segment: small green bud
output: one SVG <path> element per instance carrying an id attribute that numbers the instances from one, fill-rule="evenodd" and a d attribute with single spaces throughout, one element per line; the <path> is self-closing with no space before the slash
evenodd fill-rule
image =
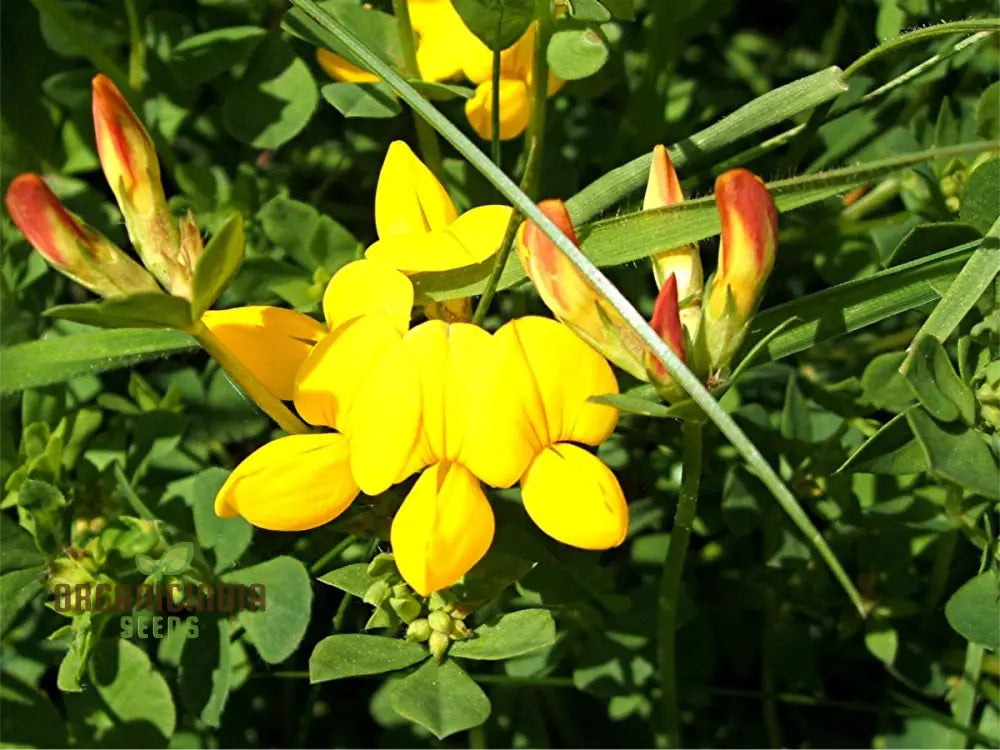
<path id="1" fill-rule="evenodd" d="M 377 606 L 390 596 L 390 587 L 384 580 L 377 580 L 368 588 L 364 595 L 363 600 L 365 603 Z"/>
<path id="2" fill-rule="evenodd" d="M 421 604 L 411 596 L 407 597 L 390 597 L 389 604 L 401 620 L 405 623 L 410 623 L 418 617 L 421 611 Z"/>
<path id="3" fill-rule="evenodd" d="M 392 586 L 392 596 L 396 598 L 412 598 L 413 593 L 409 586 L 404 582 L 400 582 Z"/>
<path id="4" fill-rule="evenodd" d="M 440 662 L 446 653 L 450 644 L 450 638 L 445 634 L 438 631 L 433 631 L 430 635 L 428 642 L 429 649 L 436 662 Z"/>
<path id="5" fill-rule="evenodd" d="M 432 630 L 426 618 L 416 619 L 409 623 L 405 636 L 405 640 L 417 642 L 424 642 L 431 636 Z"/>
<path id="6" fill-rule="evenodd" d="M 430 626 L 434 631 L 446 634 L 451 633 L 453 620 L 446 612 L 439 610 L 434 610 L 428 616 L 428 622 Z"/>
<path id="7" fill-rule="evenodd" d="M 454 640 L 461 640 L 471 638 L 474 634 L 462 620 L 455 619 L 452 624 L 452 630 L 451 635 Z"/>
<path id="8" fill-rule="evenodd" d="M 394 556 L 390 553 L 381 553 L 373 558 L 367 567 L 367 572 L 370 577 L 377 578 L 384 576 L 396 574 L 397 570 L 394 560 Z"/>

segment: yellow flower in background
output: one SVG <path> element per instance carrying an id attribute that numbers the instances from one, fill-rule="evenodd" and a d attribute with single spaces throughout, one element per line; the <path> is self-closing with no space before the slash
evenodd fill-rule
<path id="1" fill-rule="evenodd" d="M 534 52 L 537 22 L 533 22 L 513 46 L 501 52 L 500 59 L 499 99 L 500 109 L 500 140 L 514 139 L 524 131 L 530 118 Z M 493 94 L 492 71 L 492 53 L 484 44 L 481 49 L 468 52 L 462 68 L 468 79 L 477 85 L 475 93 L 465 104 L 465 112 L 471 126 L 482 139 L 492 139 L 492 110 Z M 550 97 L 560 90 L 564 81 L 549 73 L 546 94 Z"/>
<path id="2" fill-rule="evenodd" d="M 375 195 L 375 223 L 379 239 L 366 250 L 366 257 L 384 262 L 407 274 L 432 271 L 444 271 L 482 262 L 498 251 L 512 211 L 511 207 L 496 205 L 480 206 L 458 215 L 456 207 L 443 186 L 405 142 L 395 140 L 390 145 L 380 172 Z"/>

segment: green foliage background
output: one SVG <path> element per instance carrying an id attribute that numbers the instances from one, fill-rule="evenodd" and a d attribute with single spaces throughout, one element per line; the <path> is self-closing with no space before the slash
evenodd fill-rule
<path id="1" fill-rule="evenodd" d="M 827 94 L 758 132 L 746 116 L 709 142 L 687 139 L 753 99 L 834 65 L 847 66 L 905 29 L 996 14 L 990 2 L 909 0 L 753 3 L 717 0 L 578 2 L 549 49 L 552 67 L 573 80 L 550 102 L 538 197 L 572 195 L 584 248 L 646 315 L 654 292 L 644 256 L 716 232 L 710 199 L 656 217 L 634 215 L 636 195 L 583 187 L 660 143 L 681 144 L 679 170 L 689 196 L 707 196 L 719 170 L 740 163 L 773 182 L 782 214 L 778 262 L 750 340 L 758 343 L 782 325 L 722 401 L 827 538 L 865 600 L 869 617 L 861 619 L 811 547 L 720 433 L 709 427 L 698 515 L 684 577 L 677 655 L 685 743 L 694 746 L 996 746 L 1000 731 L 1000 582 L 997 575 L 1000 292 L 995 281 L 1000 245 L 1000 94 L 997 26 L 968 44 L 974 26 L 886 52 L 853 74 L 846 94 Z M 440 667 L 398 636 L 398 622 L 373 590 L 386 573 L 368 562 L 386 547 L 388 520 L 403 495 L 396 490 L 311 533 L 278 535 L 214 517 L 211 501 L 230 468 L 271 436 L 273 427 L 184 333 L 145 330 L 103 332 L 41 313 L 89 296 L 46 267 L 4 215 L 0 275 L 3 511 L 0 529 L 0 741 L 17 746 L 651 746 L 661 731 L 656 645 L 657 591 L 679 486 L 681 427 L 646 388 L 631 391 L 619 429 L 599 452 L 622 482 L 633 515 L 628 542 L 606 554 L 574 551 L 546 539 L 527 522 L 515 495 L 497 493 L 498 534 L 494 549 L 458 590 L 480 638 L 457 644 Z M 37 0 L 0 5 L 1 187 L 22 171 L 40 172 L 70 208 L 125 247 L 125 230 L 98 168 L 90 119 L 90 79 L 99 70 L 134 86 L 137 109 L 157 144 L 174 213 L 192 208 L 204 233 L 215 235 L 235 210 L 246 219 L 247 259 L 217 305 L 277 304 L 316 314 L 326 280 L 374 239 L 373 198 L 378 169 L 391 139 L 416 141 L 413 119 L 383 84 L 346 88 L 327 80 L 283 3 L 269 0 Z M 186 580 L 265 583 L 266 612 L 199 617 L 198 637 L 124 638 L 117 617 L 63 616 L 46 606 L 55 581 L 144 581 L 132 558 L 159 556 L 181 541 L 194 545 Z M 446 148 L 446 182 L 461 208 L 498 199 L 489 182 Z M 346 0 L 324 4 L 391 63 L 399 55 L 392 34 Z M 545 309 L 527 284 L 498 295 L 486 325 Z M 482 286 L 487 270 L 423 280 L 423 294 L 445 296 Z M 421 89 L 465 132 L 462 85 Z M 524 160 L 520 140 L 502 145 L 503 170 L 519 176 Z M 869 192 L 845 206 L 844 193 L 864 183 Z M 942 57 L 910 79 L 898 80 L 933 55 Z M 897 370 L 914 341 L 907 377 Z"/>

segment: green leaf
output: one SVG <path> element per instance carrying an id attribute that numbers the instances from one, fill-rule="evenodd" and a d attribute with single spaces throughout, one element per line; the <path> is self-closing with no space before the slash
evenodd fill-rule
<path id="1" fill-rule="evenodd" d="M 948 286 L 946 291 L 916 335 L 915 340 L 926 335 L 933 336 L 942 342 L 946 340 L 976 303 L 1000 271 L 1000 219 L 998 219 L 989 230 L 960 272 Z"/>
<path id="2" fill-rule="evenodd" d="M 222 119 L 227 130 L 238 140 L 260 149 L 275 149 L 295 137 L 306 125 L 315 111 L 319 99 L 316 83 L 307 65 L 296 56 L 290 44 L 278 37 L 271 37 L 263 43 L 251 62 L 245 74 L 227 91 L 222 103 Z"/>
<path id="3" fill-rule="evenodd" d="M 38 566 L 11 571 L 0 575 L 0 636 L 5 635 L 13 625 L 19 612 L 32 601 L 45 588 L 42 582 L 45 572 L 44 566 Z"/>
<path id="4" fill-rule="evenodd" d="M 185 571 L 189 568 L 194 555 L 194 545 L 190 542 L 178 542 L 173 545 L 164 552 L 159 561 L 159 565 L 163 573 L 167 575 L 177 575 Z"/>
<path id="5" fill-rule="evenodd" d="M 772 90 L 751 101 L 707 128 L 670 147 L 669 156 L 676 170 L 681 171 L 696 157 L 708 155 L 741 139 L 805 112 L 842 94 L 848 88 L 840 68 L 833 66 Z M 646 185 L 652 154 L 644 154 L 621 166 L 610 171 L 567 200 L 567 207 L 575 223 L 582 223 Z"/>
<path id="6" fill-rule="evenodd" d="M 403 69 L 398 23 L 393 15 L 367 7 L 351 0 L 325 0 L 316 4 L 332 16 L 348 26 L 359 39 L 382 60 L 397 69 Z M 336 37 L 321 27 L 299 8 L 292 8 L 285 16 L 282 25 L 284 29 L 314 45 L 327 48 L 364 70 L 368 70 L 368 66 Z"/>
<path id="7" fill-rule="evenodd" d="M 258 215 L 263 231 L 270 241 L 282 247 L 294 260 L 311 274 L 315 271 L 317 264 L 321 265 L 332 275 L 343 265 L 359 257 L 360 246 L 355 237 L 343 227 L 328 216 L 321 214 L 308 204 L 281 196 L 276 196 L 262 207 Z"/>
<path id="8" fill-rule="evenodd" d="M 588 77 L 598 72 L 608 60 L 609 52 L 606 40 L 599 30 L 593 26 L 571 21 L 559 21 L 547 49 L 547 59 L 551 72 L 558 77 L 565 80 L 575 80 Z"/>
<path id="9" fill-rule="evenodd" d="M 993 157 L 979 164 L 966 179 L 963 189 L 959 215 L 961 221 L 985 233 L 997 222 L 1000 211 L 997 196 L 1000 192 L 1000 157 Z"/>
<path id="10" fill-rule="evenodd" d="M 532 20 L 535 3 L 531 0 L 452 0 L 453 5 L 467 28 L 491 50 L 503 50 L 514 44 L 526 31 Z"/>
<path id="11" fill-rule="evenodd" d="M 894 665 L 899 646 L 899 637 L 897 631 L 884 621 L 873 621 L 868 627 L 865 636 L 865 645 L 868 651 L 880 661 L 889 666 Z"/>
<path id="12" fill-rule="evenodd" d="M 482 690 L 454 661 L 448 659 L 440 664 L 428 659 L 418 670 L 394 684 L 390 698 L 391 706 L 397 713 L 431 731 L 439 740 L 457 732 L 480 725 L 488 719 L 491 711 L 490 701 Z"/>
<path id="13" fill-rule="evenodd" d="M 219 29 L 185 38 L 173 50 L 170 56 L 170 66 L 175 77 L 184 87 L 197 87 L 229 70 L 246 62 L 256 47 L 266 35 L 266 30 L 255 26 L 239 26 Z"/>
<path id="14" fill-rule="evenodd" d="M 916 397 L 931 416 L 940 421 L 949 422 L 960 418 L 968 425 L 974 424 L 976 406 L 975 397 L 972 391 L 959 377 L 942 345 L 933 336 L 923 335 L 916 343 L 910 355 L 910 366 L 905 376 Z"/>
<path id="15" fill-rule="evenodd" d="M 980 644 L 994 651 L 1000 650 L 1000 578 L 995 571 L 990 570 L 975 577 L 963 584 L 951 597 L 945 605 L 945 615 L 952 628 L 969 641 Z"/>
<path id="16" fill-rule="evenodd" d="M 979 433 L 970 428 L 953 425 L 940 425 L 920 409 L 913 409 L 905 414 L 910 426 L 925 455 L 930 471 L 947 480 L 992 500 L 1000 500 L 1000 471 L 995 458 Z"/>
<path id="17" fill-rule="evenodd" d="M 927 459 L 915 439 L 906 419 L 906 414 L 902 413 L 895 416 L 862 444 L 839 468 L 838 472 L 903 475 L 920 473 L 928 469 Z"/>
<path id="18" fill-rule="evenodd" d="M 86 303 L 56 306 L 48 309 L 43 313 L 47 316 L 60 318 L 98 327 L 117 328 L 137 327 L 154 328 L 175 328 L 183 330 L 189 327 L 193 319 L 190 305 L 186 299 L 158 293 L 143 293 L 126 297 Z"/>
<path id="19" fill-rule="evenodd" d="M 278 663 L 290 656 L 299 646 L 308 625 L 311 612 L 312 593 L 308 571 L 302 563 L 291 557 L 281 556 L 262 563 L 226 574 L 221 579 L 226 583 L 234 583 L 246 585 L 263 584 L 266 594 L 264 609 L 259 611 L 244 611 L 239 613 L 238 619 L 263 660 L 269 663 Z"/>
<path id="20" fill-rule="evenodd" d="M 65 381 L 85 375 L 91 375 L 113 369 L 128 367 L 174 353 L 190 351 L 198 346 L 196 340 L 188 334 L 174 330 L 123 329 L 91 332 L 62 337 L 55 337 L 29 342 L 0 350 L 0 392 L 8 393 Z"/>
<path id="21" fill-rule="evenodd" d="M 69 747 L 69 742 L 65 720 L 45 693 L 9 672 L 5 672 L 3 681 L 0 685 L 0 712 L 4 716 L 3 739 L 4 747 L 33 748 Z"/>
<path id="22" fill-rule="evenodd" d="M 194 476 L 191 486 L 190 494 L 185 498 L 192 509 L 195 532 L 200 546 L 204 549 L 211 549 L 214 555 L 216 572 L 224 570 L 237 562 L 249 546 L 253 537 L 253 528 L 243 517 L 221 518 L 214 513 L 214 498 L 228 477 L 230 473 L 220 468 L 213 467 L 205 470 Z"/>
<path id="23" fill-rule="evenodd" d="M 548 610 L 540 609 L 526 609 L 503 615 L 494 622 L 484 624 L 474 629 L 475 637 L 471 639 L 456 641 L 449 650 L 450 656 L 480 660 L 499 660 L 517 657 L 548 646 L 555 642 L 556 633 L 554 620 Z"/>
<path id="24" fill-rule="evenodd" d="M 26 569 L 36 569 L 44 565 L 44 556 L 39 550 L 31 534 L 6 514 L 0 514 L 0 574 Z"/>
<path id="25" fill-rule="evenodd" d="M 603 4 L 597 0 L 570 0 L 570 15 L 575 19 L 582 21 L 591 21 L 602 23 L 611 19 L 611 11 Z"/>
<path id="26" fill-rule="evenodd" d="M 173 734 L 176 722 L 176 713 L 170 689 L 163 677 L 153 666 L 145 652 L 130 641 L 118 637 L 101 641 L 95 646 L 89 661 L 89 672 L 92 683 L 109 711 L 119 721 L 125 724 L 150 724 L 166 739 Z"/>
<path id="27" fill-rule="evenodd" d="M 188 709 L 204 723 L 212 727 L 220 727 L 222 714 L 229 693 L 232 674 L 230 659 L 230 628 L 227 618 L 212 615 L 200 614 L 198 618 L 198 631 L 196 637 L 190 637 L 185 641 L 179 665 L 178 681 L 181 697 Z"/>
<path id="28" fill-rule="evenodd" d="M 977 104 L 976 113 L 977 131 L 982 137 L 992 139 L 1000 139 L 1000 81 L 995 81 L 984 90 Z"/>
<path id="29" fill-rule="evenodd" d="M 192 286 L 191 312 L 192 320 L 200 319 L 202 314 L 213 305 L 242 264 L 245 252 L 245 239 L 242 216 L 237 213 L 229 216 L 207 245 L 195 268 Z"/>
<path id="30" fill-rule="evenodd" d="M 359 83 L 339 82 L 324 85 L 320 91 L 324 99 L 346 118 L 393 118 L 402 112 L 402 106 L 385 83 Z"/>
<path id="31" fill-rule="evenodd" d="M 940 222 L 929 224 L 920 224 L 910 229 L 892 250 L 884 265 L 889 267 L 916 260 L 947 249 L 969 242 L 978 242 L 981 233 L 969 225 L 956 222 Z"/>
<path id="32" fill-rule="evenodd" d="M 888 352 L 877 356 L 866 365 L 861 380 L 864 400 L 876 408 L 899 412 L 913 402 L 913 394 L 899 368 L 906 356 L 906 352 Z"/>
<path id="33" fill-rule="evenodd" d="M 144 575 L 151 575 L 159 570 L 160 566 L 158 561 L 147 555 L 143 554 L 139 554 L 135 556 L 135 564 L 138 571 Z"/>
<path id="34" fill-rule="evenodd" d="M 376 580 L 368 574 L 368 563 L 354 563 L 333 570 L 318 578 L 321 582 L 335 587 L 352 595 L 363 599 L 367 591 Z"/>
<path id="35" fill-rule="evenodd" d="M 604 404 L 614 407 L 624 413 L 659 418 L 670 418 L 674 416 L 674 412 L 667 406 L 660 402 L 648 399 L 631 392 L 617 394 L 604 394 L 591 397 L 590 401 Z"/>
<path id="36" fill-rule="evenodd" d="M 358 676 L 375 674 L 402 669 L 427 658 L 429 654 L 425 646 L 398 638 L 361 634 L 337 634 L 325 638 L 318 643 L 310 656 L 309 665 L 310 682 L 315 683 Z"/>
<path id="37" fill-rule="evenodd" d="M 38 548 L 51 557 L 58 556 L 68 541 L 68 535 L 64 518 L 67 502 L 61 491 L 53 485 L 40 480 L 28 479 L 20 487 L 17 497 L 17 503 L 27 517 L 26 525 L 33 535 Z"/>

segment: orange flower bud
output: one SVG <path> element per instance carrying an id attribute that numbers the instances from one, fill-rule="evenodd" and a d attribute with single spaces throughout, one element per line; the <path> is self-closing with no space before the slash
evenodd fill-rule
<path id="1" fill-rule="evenodd" d="M 34 174 L 24 174 L 14 178 L 9 187 L 4 201 L 12 219 L 33 247 L 57 270 L 103 297 L 122 296 L 142 292 L 156 292 L 160 291 L 152 277 L 120 249 L 96 230 L 80 221 L 65 208 L 40 177 Z"/>
<path id="2" fill-rule="evenodd" d="M 677 294 L 681 304 L 679 318 L 692 339 L 696 338 L 701 318 L 701 308 L 703 285 L 703 273 L 698 243 L 697 242 L 660 252 L 651 257 L 655 279 L 658 287 L 662 287 L 666 279 L 673 275 L 677 285 Z M 643 206 L 643 211 L 679 204 L 685 199 L 675 170 L 670 160 L 667 148 L 658 144 L 653 151 Z"/>
<path id="3" fill-rule="evenodd" d="M 105 75 L 99 73 L 92 81 L 92 108 L 99 159 L 106 178 L 124 216 L 130 239 L 146 267 L 172 292 L 176 286 L 190 286 L 190 273 L 182 261 L 179 230 L 168 209 L 161 181 L 158 159 L 149 135 L 118 89 Z"/>
<path id="4" fill-rule="evenodd" d="M 705 317 L 707 343 L 713 366 L 723 367 L 742 341 L 747 323 L 755 311 L 775 259 L 777 236 L 777 211 L 766 187 L 761 179 L 744 168 L 724 172 L 716 181 L 715 199 L 721 220 L 721 234 L 718 267 L 709 284 L 708 307 Z"/>
<path id="5" fill-rule="evenodd" d="M 524 269 L 534 284 L 542 299 L 557 318 L 604 356 L 618 366 L 642 379 L 646 378 L 641 343 L 613 308 L 609 307 L 577 269 L 534 222 L 526 221 L 519 230 L 516 243 L 518 255 Z M 576 245 L 577 241 L 567 209 L 561 200 L 554 199 L 540 202 L 537 207 Z"/>
<path id="6" fill-rule="evenodd" d="M 678 304 L 677 278 L 672 274 L 664 282 L 656 299 L 650 325 L 663 341 L 667 343 L 682 362 L 686 362 L 685 334 L 681 322 Z M 651 353 L 646 352 L 646 369 L 654 383 L 667 383 L 673 381 L 666 369 Z"/>

